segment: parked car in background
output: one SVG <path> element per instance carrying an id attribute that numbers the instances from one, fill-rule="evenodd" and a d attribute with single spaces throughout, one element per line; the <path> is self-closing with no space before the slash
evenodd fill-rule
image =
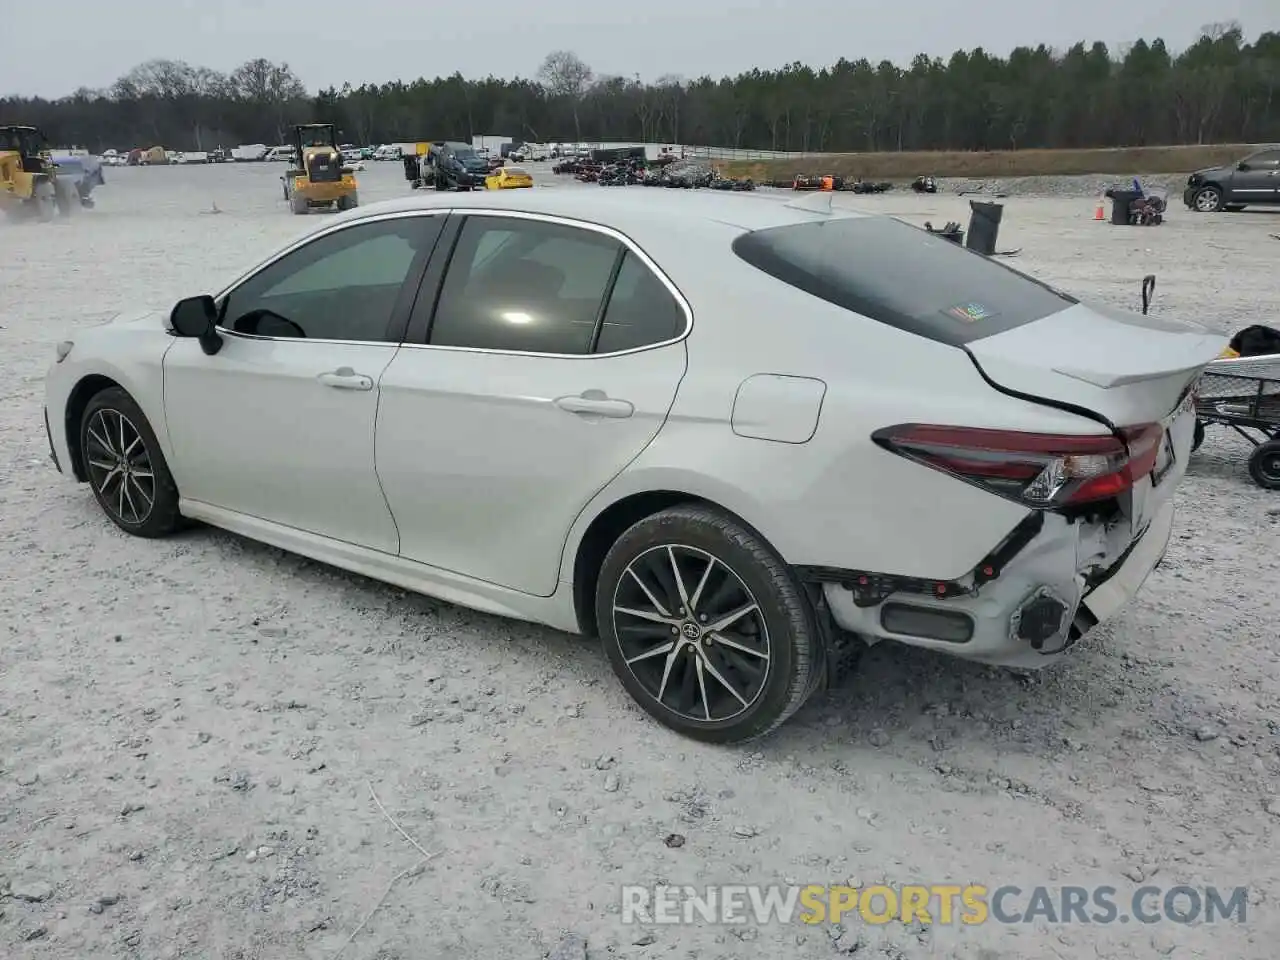
<path id="1" fill-rule="evenodd" d="M 483 189 L 491 168 L 487 159 L 471 146 L 464 143 L 447 141 L 433 145 L 427 155 L 427 166 L 432 183 L 437 190 L 462 190 Z"/>
<path id="2" fill-rule="evenodd" d="M 504 166 L 486 178 L 485 188 L 498 190 L 507 189 L 531 188 L 535 185 L 532 176 L 528 171 L 523 168 L 514 166 Z"/>
<path id="3" fill-rule="evenodd" d="M 1190 175 L 1183 193 L 1184 204 L 1196 212 L 1239 211 L 1250 205 L 1269 205 L 1280 204 L 1280 147 L 1272 147 L 1254 153 L 1231 165 L 1199 170 Z"/>
<path id="4" fill-rule="evenodd" d="M 385 145 L 377 148 L 374 153 L 373 159 L 376 161 L 393 161 L 401 159 L 401 147 L 393 145 Z"/>
<path id="5" fill-rule="evenodd" d="M 1192 448 L 1195 380 L 1228 342 L 1194 325 L 1084 304 L 997 262 L 892 218 L 717 193 L 515 190 L 406 198 L 351 210 L 275 253 L 224 289 L 182 300 L 169 312 L 132 311 L 60 344 L 45 380 L 45 424 L 56 469 L 88 485 L 108 519 L 134 536 L 162 537 L 190 518 L 447 601 L 599 637 L 617 676 L 639 705 L 670 728 L 709 742 L 743 741 L 776 729 L 836 673 L 849 646 L 888 639 L 990 664 L 1045 666 L 1126 605 L 1164 554 L 1173 526 L 1174 496 Z"/>

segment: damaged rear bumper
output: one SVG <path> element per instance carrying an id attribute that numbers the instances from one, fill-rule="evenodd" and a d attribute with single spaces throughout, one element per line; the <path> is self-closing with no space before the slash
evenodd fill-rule
<path id="1" fill-rule="evenodd" d="M 1115 543 L 1115 532 L 1050 515 L 1005 564 L 980 565 L 970 582 L 938 583 L 931 590 L 914 583 L 912 589 L 867 597 L 865 575 L 837 578 L 829 574 L 807 578 L 820 580 L 824 598 L 836 625 L 872 643 L 885 639 L 936 650 L 981 663 L 1022 668 L 1040 668 L 1056 660 L 1093 627 L 1113 617 L 1130 601 L 1163 557 L 1171 535 L 1174 513 L 1172 501 L 1163 504 L 1141 536 L 1128 543 Z M 1084 573 L 1104 558 L 1113 558 L 1102 577 L 1088 581 Z M 984 566 L 992 578 L 983 580 Z"/>

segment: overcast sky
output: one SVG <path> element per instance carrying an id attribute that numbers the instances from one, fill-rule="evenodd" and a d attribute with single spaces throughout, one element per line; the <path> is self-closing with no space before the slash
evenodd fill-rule
<path id="1" fill-rule="evenodd" d="M 808 0 L 483 0 L 62 0 L 0 0 L 0 94 L 62 96 L 82 86 L 104 88 L 135 64 L 151 58 L 178 59 L 224 71 L 256 56 L 289 63 L 309 88 L 462 73 L 467 76 L 533 76 L 547 51 L 571 48 L 598 73 L 651 78 L 668 73 L 717 76 L 800 61 L 814 66 L 863 57 L 906 64 L 917 51 L 941 56 L 980 45 L 995 53 L 1041 42 L 1064 47 L 1083 38 L 1111 43 L 1161 36 L 1176 50 L 1190 44 L 1206 21 L 1237 19 L 1250 39 L 1266 29 L 1280 29 L 1280 0 L 987 0 L 852 0 L 814 3 Z"/>

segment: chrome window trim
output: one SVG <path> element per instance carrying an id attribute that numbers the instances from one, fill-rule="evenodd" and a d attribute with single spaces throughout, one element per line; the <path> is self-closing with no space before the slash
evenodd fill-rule
<path id="1" fill-rule="evenodd" d="M 314 343 L 388 346 L 398 348 L 542 358 L 586 360 L 624 356 L 671 346 L 686 339 L 693 328 L 693 312 L 689 301 L 651 257 L 623 232 L 605 225 L 556 214 L 483 207 L 452 207 L 402 211 L 372 215 L 322 229 L 301 238 L 244 273 L 214 297 L 215 301 L 223 298 L 247 281 L 291 253 L 312 242 L 337 231 L 364 224 L 408 217 L 456 214 L 466 217 L 482 216 L 538 221 L 592 231 L 609 237 L 622 245 L 642 262 L 660 281 L 679 306 L 685 318 L 684 327 L 676 336 L 643 346 L 605 353 L 566 354 L 402 342 L 323 339 L 303 339 L 247 334 L 217 327 L 220 334 L 243 339 L 299 344 Z"/>

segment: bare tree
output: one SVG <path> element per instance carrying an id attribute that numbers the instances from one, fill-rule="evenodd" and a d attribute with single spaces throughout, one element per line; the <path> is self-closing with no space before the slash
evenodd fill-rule
<path id="1" fill-rule="evenodd" d="M 230 83 L 238 97 L 261 109 L 270 110 L 276 126 L 277 143 L 285 142 L 287 122 L 286 114 L 290 106 L 307 98 L 306 88 L 286 63 L 277 64 L 262 58 L 256 58 L 243 64 L 232 73 Z"/>
<path id="2" fill-rule="evenodd" d="M 593 70 L 573 52 L 566 50 L 557 50 L 548 54 L 538 72 L 538 78 L 549 96 L 556 98 L 565 98 L 570 101 L 575 127 L 575 133 L 578 143 L 582 141 L 579 106 L 593 78 Z"/>
<path id="3" fill-rule="evenodd" d="M 683 77 L 677 74 L 665 74 L 656 80 L 655 85 L 659 93 L 659 109 L 661 114 L 671 118 L 671 141 L 675 144 L 680 143 L 680 105 L 685 93 L 685 81 Z"/>

